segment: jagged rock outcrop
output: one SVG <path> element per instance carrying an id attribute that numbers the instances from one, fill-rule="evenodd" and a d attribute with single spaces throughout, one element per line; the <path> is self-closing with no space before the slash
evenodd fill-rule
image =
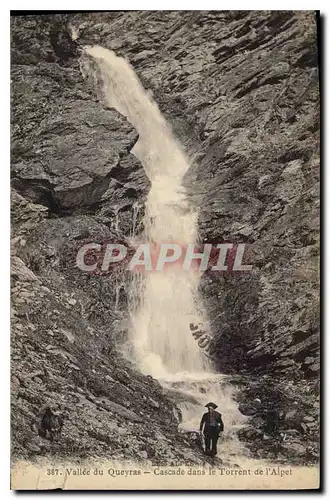
<path id="1" fill-rule="evenodd" d="M 31 200 L 48 206 L 52 213 L 60 214 L 81 213 L 101 211 L 108 222 L 114 219 L 119 211 L 127 212 L 137 200 L 142 204 L 150 184 L 139 162 L 130 152 L 138 138 L 137 133 L 124 117 L 98 100 L 94 83 L 84 79 L 76 57 L 61 65 L 50 57 L 52 49 L 45 53 L 44 38 L 51 38 L 53 27 L 47 16 L 28 16 L 28 19 L 14 19 L 12 27 L 12 150 L 11 161 L 12 185 L 22 194 Z M 125 217 L 129 225 L 130 214 Z M 32 48 L 34 57 L 30 59 Z"/>

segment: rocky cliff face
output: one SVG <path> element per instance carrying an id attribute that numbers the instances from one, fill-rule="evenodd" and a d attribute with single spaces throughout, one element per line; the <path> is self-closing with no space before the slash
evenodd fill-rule
<path id="1" fill-rule="evenodd" d="M 122 313 L 126 308 L 127 295 L 122 277 L 85 275 L 75 265 L 74 255 L 81 240 L 121 240 L 132 231 L 132 208 L 137 201 L 141 204 L 149 185 L 139 162 L 129 153 L 138 136 L 125 118 L 112 109 L 106 109 L 82 77 L 77 60 L 58 58 L 49 45 L 52 24 L 42 17 L 13 19 L 12 29 L 12 338 L 12 452 L 14 457 L 30 458 L 46 455 L 61 457 L 105 457 L 115 459 L 151 460 L 155 463 L 171 463 L 173 459 L 200 463 L 202 455 L 198 446 L 190 443 L 178 430 L 180 414 L 156 380 L 141 375 L 123 356 L 117 346 L 123 346 L 126 339 Z M 64 421 L 61 437 L 42 434 L 41 421 L 47 406 Z"/>
<path id="2" fill-rule="evenodd" d="M 98 15 L 93 16 L 83 34 L 90 43 L 99 43 L 129 58 L 146 88 L 150 89 L 161 109 L 168 118 L 192 159 L 193 165 L 187 177 L 192 199 L 200 209 L 199 229 L 202 238 L 208 241 L 244 243 L 248 246 L 247 261 L 253 265 L 253 272 L 247 278 L 225 277 L 220 280 L 205 278 L 203 286 L 204 296 L 208 297 L 221 369 L 235 365 L 235 369 L 269 370 L 270 364 L 275 372 L 311 377 L 318 372 L 318 261 L 319 193 L 318 188 L 319 146 L 319 107 L 316 26 L 314 13 L 283 12 L 231 12 L 137 13 L 110 15 L 108 23 L 92 24 L 103 19 Z"/>
<path id="3" fill-rule="evenodd" d="M 124 117 L 106 106 L 94 83 L 83 78 L 80 68 L 83 44 L 99 44 L 129 59 L 146 89 L 152 94 L 191 158 L 192 166 L 185 181 L 193 203 L 200 208 L 199 229 L 203 241 L 247 244 L 246 262 L 253 265 L 250 275 L 205 276 L 200 287 L 212 323 L 212 351 L 222 372 L 245 374 L 241 400 L 262 394 L 263 409 L 257 428 L 270 417 L 266 402 L 276 394 L 280 424 L 273 432 L 291 431 L 314 445 L 317 440 L 319 354 L 318 350 L 319 104 L 315 13 L 305 12 L 187 12 L 133 12 L 28 17 L 12 19 L 12 118 L 13 310 L 13 399 L 14 451 L 20 454 L 59 452 L 61 446 L 35 437 L 33 426 L 40 406 L 48 398 L 69 408 L 65 453 L 98 454 L 111 449 L 115 457 L 128 457 L 124 432 L 133 432 L 138 456 L 163 458 L 163 452 L 149 451 L 147 413 L 155 423 L 152 432 L 163 436 L 166 425 L 172 429 L 167 447 L 172 455 L 187 453 L 187 444 L 173 445 L 178 437 L 173 407 L 156 382 L 140 375 L 116 352 L 115 345 L 125 340 L 120 321 L 126 308 L 125 283 L 120 292 L 105 278 L 79 275 L 65 258 L 82 238 L 123 238 L 132 232 L 133 211 L 142 204 L 150 185 L 139 163 L 130 152 L 138 136 Z M 66 35 L 71 24 L 78 32 L 78 44 Z M 291 404 L 305 404 L 298 412 Z M 306 458 L 306 448 L 296 453 Z M 104 421 L 114 428 L 106 432 Z"/>
<path id="4" fill-rule="evenodd" d="M 88 231 L 91 237 L 112 238 L 115 234 L 91 215 L 49 217 L 49 210 L 43 205 L 33 204 L 13 190 L 12 197 L 12 301 L 11 305 L 12 329 L 11 343 L 12 373 L 12 457 L 33 459 L 42 456 L 51 456 L 56 459 L 76 460 L 93 457 L 120 460 L 150 461 L 156 464 L 170 464 L 175 460 L 195 464 L 203 462 L 200 447 L 179 431 L 180 413 L 159 383 L 151 377 L 143 375 L 120 353 L 126 339 L 122 321 L 127 293 L 118 287 L 116 280 L 108 277 L 83 274 L 70 259 L 70 250 L 74 249 L 78 239 Z M 51 408 L 53 418 L 62 420 L 63 426 L 60 434 L 56 434 L 56 425 L 51 425 L 46 434 L 41 424 L 47 406 Z"/>

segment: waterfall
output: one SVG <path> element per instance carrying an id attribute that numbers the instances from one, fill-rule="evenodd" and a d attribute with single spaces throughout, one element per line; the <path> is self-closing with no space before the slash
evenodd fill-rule
<path id="1" fill-rule="evenodd" d="M 125 116 L 138 132 L 139 138 L 131 152 L 140 160 L 151 183 L 151 187 L 146 203 L 144 224 L 146 241 L 154 244 L 175 243 L 184 246 L 197 241 L 197 212 L 189 204 L 183 184 L 183 178 L 189 167 L 189 161 L 177 139 L 148 92 L 144 89 L 131 65 L 124 58 L 118 57 L 111 51 L 98 46 L 86 48 L 86 52 L 96 61 L 104 88 L 104 94 L 109 105 Z M 133 289 L 130 302 L 132 322 L 131 334 L 136 356 L 142 371 L 157 376 L 182 372 L 202 372 L 206 366 L 206 359 L 191 332 L 189 324 L 206 324 L 205 315 L 198 292 L 199 276 L 196 270 L 187 271 L 173 265 L 166 272 L 158 271 L 150 273 L 143 277 L 135 276 L 133 280 Z"/>
<path id="2" fill-rule="evenodd" d="M 223 375 L 213 373 L 193 334 L 198 326 L 198 332 L 208 333 L 207 319 L 198 290 L 200 275 L 196 270 L 185 271 L 178 265 L 172 265 L 165 271 L 155 271 L 144 275 L 133 273 L 129 293 L 129 305 L 131 320 L 131 338 L 134 349 L 134 356 L 142 372 L 156 377 L 173 394 L 182 412 L 181 428 L 197 430 L 207 402 L 211 400 L 216 401 L 224 417 L 226 446 L 221 453 L 230 462 L 237 463 L 237 456 L 245 457 L 244 448 L 237 438 L 235 431 L 247 421 L 239 411 L 232 397 L 233 388 Z M 97 72 L 103 84 L 103 91 L 108 104 L 126 117 L 139 133 L 139 139 L 131 151 L 141 162 L 151 183 L 151 188 L 146 201 L 144 223 L 144 240 L 153 244 L 174 243 L 184 246 L 197 242 L 197 211 L 189 204 L 182 180 L 189 167 L 189 161 L 182 148 L 150 95 L 143 87 L 129 62 L 109 50 L 97 46 L 84 48 L 97 64 Z M 135 233 L 137 208 L 133 207 L 133 234 Z"/>

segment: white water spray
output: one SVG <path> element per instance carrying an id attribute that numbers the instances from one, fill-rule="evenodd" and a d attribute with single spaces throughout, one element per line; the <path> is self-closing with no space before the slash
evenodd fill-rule
<path id="1" fill-rule="evenodd" d="M 206 402 L 213 399 L 218 403 L 225 421 L 227 458 L 242 452 L 242 448 L 235 436 L 235 431 L 245 420 L 232 400 L 230 387 L 226 385 L 223 376 L 212 373 L 205 357 L 192 335 L 190 324 L 198 325 L 207 331 L 207 322 L 201 300 L 198 294 L 199 275 L 195 270 L 185 271 L 179 266 L 172 265 L 167 272 L 156 271 L 145 276 L 134 275 L 130 304 L 132 320 L 131 336 L 135 349 L 135 356 L 142 371 L 151 374 L 162 381 L 164 385 L 184 397 L 180 405 L 183 415 L 183 427 L 197 429 Z M 143 87 L 130 64 L 124 59 L 116 56 L 114 52 L 100 47 L 87 47 L 86 52 L 97 62 L 108 104 L 125 116 L 138 132 L 139 138 L 132 152 L 141 162 L 151 182 L 151 188 L 146 202 L 144 223 L 146 240 L 155 243 L 176 243 L 183 246 L 197 241 L 197 212 L 189 205 L 183 184 L 183 178 L 189 167 L 189 161 L 155 103 Z M 136 225 L 136 213 L 133 218 Z"/>
<path id="2" fill-rule="evenodd" d="M 155 243 L 176 243 L 182 246 L 197 241 L 197 213 L 189 204 L 182 184 L 183 178 L 189 167 L 189 162 L 180 145 L 173 135 L 171 129 L 162 116 L 157 105 L 142 86 L 130 64 L 124 59 L 116 56 L 112 51 L 99 47 L 87 48 L 87 53 L 97 61 L 102 77 L 106 98 L 109 104 L 125 116 L 138 132 L 139 138 L 132 152 L 141 162 L 151 182 L 151 188 L 146 202 L 145 225 L 145 236 L 147 241 Z M 193 337 L 189 327 L 190 323 L 204 324 L 205 320 L 197 289 L 200 277 L 196 271 L 184 271 L 178 266 L 173 266 L 166 272 L 156 272 L 148 274 L 143 280 L 143 284 L 136 283 L 135 298 L 132 317 L 132 339 L 142 371 L 158 376 L 170 373 L 203 371 L 205 367 L 204 356 Z"/>

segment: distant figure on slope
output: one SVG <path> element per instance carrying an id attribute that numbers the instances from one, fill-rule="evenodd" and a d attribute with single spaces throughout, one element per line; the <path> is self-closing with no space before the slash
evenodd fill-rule
<path id="1" fill-rule="evenodd" d="M 43 414 L 40 425 L 39 430 L 39 435 L 53 441 L 54 437 L 58 437 L 60 435 L 63 425 L 63 419 L 61 415 L 60 415 L 49 406 L 47 406 Z"/>
<path id="2" fill-rule="evenodd" d="M 219 436 L 220 432 L 224 431 L 224 426 L 220 412 L 215 411 L 218 406 L 214 403 L 211 402 L 204 406 L 208 407 L 208 412 L 204 414 L 201 420 L 200 425 L 200 433 L 204 433 L 205 445 L 205 454 L 213 456 L 217 455 L 217 443 Z"/>

